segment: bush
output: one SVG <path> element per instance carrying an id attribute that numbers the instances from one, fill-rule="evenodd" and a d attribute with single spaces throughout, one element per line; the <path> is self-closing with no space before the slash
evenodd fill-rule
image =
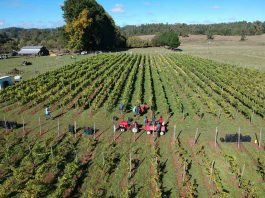
<path id="1" fill-rule="evenodd" d="M 150 47 L 151 45 L 150 41 L 148 40 L 141 39 L 140 37 L 134 36 L 133 37 L 129 37 L 127 41 L 127 47 L 134 48 L 141 48 Z"/>
<path id="2" fill-rule="evenodd" d="M 214 36 L 212 32 L 210 31 L 209 30 L 206 34 L 207 36 L 208 41 L 209 40 L 213 40 L 214 38 Z"/>
<path id="3" fill-rule="evenodd" d="M 160 34 L 154 37 L 152 41 L 153 45 L 156 46 L 160 47 L 161 46 L 168 46 L 172 48 L 178 48 L 180 46 L 180 42 L 178 33 L 175 32 L 170 30 L 171 31 L 167 31 Z"/>

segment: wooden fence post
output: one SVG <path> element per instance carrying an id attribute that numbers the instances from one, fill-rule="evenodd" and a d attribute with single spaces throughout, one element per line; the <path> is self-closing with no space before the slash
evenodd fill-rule
<path id="1" fill-rule="evenodd" d="M 196 144 L 197 134 L 198 136 L 198 131 L 199 129 L 197 127 L 194 140 L 194 146 Z"/>
<path id="2" fill-rule="evenodd" d="M 60 121 L 58 117 L 58 124 L 57 122 L 58 132 L 58 139 L 60 135 Z"/>
<path id="3" fill-rule="evenodd" d="M 215 162 L 213 159 L 211 166 L 210 173 L 210 177 L 209 184 L 211 182 L 213 171 L 214 166 Z"/>
<path id="4" fill-rule="evenodd" d="M 174 145 L 176 141 L 176 125 L 174 125 L 174 137 L 173 141 L 174 139 Z"/>
<path id="5" fill-rule="evenodd" d="M 53 159 L 53 149 L 51 145 L 51 156 Z"/>
<path id="6" fill-rule="evenodd" d="M 74 122 L 74 127 L 75 139 L 76 137 L 77 125 L 75 120 Z"/>
<path id="7" fill-rule="evenodd" d="M 105 166 L 105 162 L 104 151 L 102 154 L 102 158 L 103 168 Z"/>
<path id="8" fill-rule="evenodd" d="M 26 134 L 25 133 L 25 124 L 24 117 L 22 117 L 23 129 L 23 136 L 24 138 Z"/>
<path id="9" fill-rule="evenodd" d="M 41 118 L 39 116 L 39 133 L 41 137 L 42 131 L 41 122 Z"/>
<path id="10" fill-rule="evenodd" d="M 96 127 L 95 123 L 94 121 L 93 132 L 93 137 L 95 141 L 95 137 Z"/>
<path id="11" fill-rule="evenodd" d="M 113 141 L 115 141 L 116 131 L 116 127 L 117 126 L 113 125 L 113 134 L 114 132 L 113 137 Z"/>
<path id="12" fill-rule="evenodd" d="M 217 141 L 218 131 L 218 127 L 216 127 L 215 140 L 215 148 L 217 145 Z"/>
<path id="13" fill-rule="evenodd" d="M 241 130 L 239 126 L 238 133 L 238 148 L 240 148 L 240 136 Z"/>
<path id="14" fill-rule="evenodd" d="M 129 176 L 131 179 L 131 175 L 132 165 L 132 162 L 131 164 L 132 160 L 131 151 L 130 153 L 130 165 Z"/>
<path id="15" fill-rule="evenodd" d="M 5 115 L 4 118 L 4 122 L 5 128 L 5 132 L 7 132 L 7 123 Z"/>
<path id="16" fill-rule="evenodd" d="M 186 172 L 186 157 L 184 161 L 183 175 L 182 181 L 184 184 Z"/>
<path id="17" fill-rule="evenodd" d="M 245 165 L 244 163 L 241 173 L 241 177 L 242 179 L 245 169 Z"/>
<path id="18" fill-rule="evenodd" d="M 261 147 L 262 137 L 262 127 L 260 130 L 259 144 L 259 149 Z"/>

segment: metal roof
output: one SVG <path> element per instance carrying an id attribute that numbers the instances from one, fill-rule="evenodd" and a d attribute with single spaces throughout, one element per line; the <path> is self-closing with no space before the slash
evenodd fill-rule
<path id="1" fill-rule="evenodd" d="M 4 77 L 0 77 L 0 81 L 1 80 L 8 78 L 12 78 L 9 76 L 2 76 Z"/>
<path id="2" fill-rule="evenodd" d="M 17 53 L 20 54 L 38 54 L 39 53 L 41 49 L 23 49 L 23 48 Z"/>
<path id="3" fill-rule="evenodd" d="M 20 49 L 40 49 L 44 46 L 25 46 Z"/>

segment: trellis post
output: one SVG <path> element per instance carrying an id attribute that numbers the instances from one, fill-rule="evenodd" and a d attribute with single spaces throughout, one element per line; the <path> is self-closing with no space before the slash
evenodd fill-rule
<path id="1" fill-rule="evenodd" d="M 197 134 L 198 136 L 198 131 L 199 129 L 197 127 L 194 140 L 194 146 L 196 144 Z"/>
<path id="2" fill-rule="evenodd" d="M 58 117 L 57 130 L 58 128 L 58 139 L 60 135 L 60 121 Z"/>
<path id="3" fill-rule="evenodd" d="M 93 137 L 95 141 L 95 137 L 96 127 L 95 123 L 94 121 L 93 132 Z"/>
<path id="4" fill-rule="evenodd" d="M 4 115 L 4 120 L 5 130 L 7 133 L 7 124 L 6 117 Z"/>
<path id="5" fill-rule="evenodd" d="M 185 157 L 183 170 L 183 176 L 182 181 L 184 184 L 186 172 L 186 159 Z"/>
<path id="6" fill-rule="evenodd" d="M 113 126 L 113 141 L 115 141 L 116 130 L 116 126 L 114 124 Z"/>
<path id="7" fill-rule="evenodd" d="M 25 124 L 24 117 L 22 117 L 23 131 L 23 137 L 25 137 Z"/>
<path id="8" fill-rule="evenodd" d="M 42 131 L 41 122 L 41 118 L 39 116 L 39 133 L 41 137 Z"/>
<path id="9" fill-rule="evenodd" d="M 218 131 L 218 127 L 216 127 L 215 140 L 215 148 L 217 145 L 217 141 Z"/>
<path id="10" fill-rule="evenodd" d="M 76 121 L 74 121 L 74 129 L 75 137 L 76 139 L 77 126 Z"/>
<path id="11" fill-rule="evenodd" d="M 241 177 L 242 179 L 245 169 L 245 165 L 244 163 L 241 173 Z"/>
<path id="12" fill-rule="evenodd" d="M 174 145 L 176 141 L 176 125 L 174 125 Z"/>
<path id="13" fill-rule="evenodd" d="M 53 149 L 51 145 L 51 156 L 53 159 Z"/>
<path id="14" fill-rule="evenodd" d="M 241 130 L 239 126 L 238 133 L 238 149 L 240 146 L 240 136 Z"/>
<path id="15" fill-rule="evenodd" d="M 104 151 L 102 154 L 102 158 L 103 168 L 105 166 L 105 162 Z"/>
<path id="16" fill-rule="evenodd" d="M 210 177 L 209 184 L 211 182 L 213 171 L 215 161 L 213 160 L 211 166 L 210 173 Z"/>
<path id="17" fill-rule="evenodd" d="M 262 127 L 260 130 L 259 144 L 259 149 L 261 147 L 262 137 Z"/>
<path id="18" fill-rule="evenodd" d="M 130 157 L 129 161 L 130 159 L 130 165 L 129 176 L 131 179 L 131 175 L 132 165 L 132 160 L 131 151 L 130 153 Z"/>

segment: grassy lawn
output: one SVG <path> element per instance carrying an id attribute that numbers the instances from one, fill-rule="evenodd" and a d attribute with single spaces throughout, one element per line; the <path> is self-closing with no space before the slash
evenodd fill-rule
<path id="1" fill-rule="evenodd" d="M 246 41 L 240 41 L 240 36 L 215 36 L 214 40 L 209 42 L 206 40 L 206 36 L 190 36 L 190 38 L 186 38 L 182 39 L 182 43 L 180 48 L 183 49 L 183 52 L 189 54 L 199 56 L 199 57 L 211 59 L 223 63 L 237 65 L 243 67 L 255 68 L 260 70 L 265 71 L 265 63 L 264 65 L 265 57 L 265 34 L 260 36 L 249 36 Z"/>
<path id="2" fill-rule="evenodd" d="M 216 35 L 212 41 L 208 42 L 205 35 L 189 35 L 191 37 L 181 38 L 181 44 L 180 48 L 184 51 L 182 53 L 198 56 L 204 58 L 211 59 L 221 63 L 231 64 L 243 67 L 258 69 L 265 72 L 265 35 L 252 36 L 248 36 L 246 41 L 240 41 L 240 36 L 220 36 Z M 141 49 L 130 49 L 129 52 L 148 53 L 164 54 L 165 53 L 180 53 L 169 50 L 162 48 L 151 48 Z M 145 35 L 143 36 L 139 36 L 140 38 L 150 40 L 155 35 Z"/>
<path id="3" fill-rule="evenodd" d="M 4 60 L 0 60 L 0 76 L 7 75 L 8 75 L 9 72 L 15 68 L 21 71 L 22 71 L 22 75 L 23 79 L 29 79 L 39 75 L 48 71 L 51 71 L 59 68 L 65 65 L 71 64 L 86 58 L 90 55 L 82 55 L 74 56 L 74 58 L 73 59 L 71 55 L 67 55 L 63 56 L 53 57 L 48 56 L 42 57 L 14 57 Z M 23 61 L 27 61 L 32 63 L 32 65 L 27 66 L 23 66 L 21 65 Z"/>

